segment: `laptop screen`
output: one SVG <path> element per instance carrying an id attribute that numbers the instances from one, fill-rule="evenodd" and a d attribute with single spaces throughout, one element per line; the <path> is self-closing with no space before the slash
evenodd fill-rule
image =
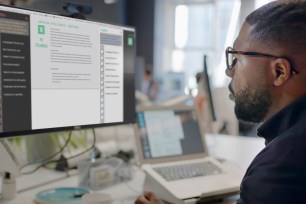
<path id="1" fill-rule="evenodd" d="M 141 111 L 137 112 L 137 120 L 141 135 L 140 140 L 143 157 L 145 159 L 149 159 L 162 158 L 174 156 L 187 155 L 202 153 L 205 151 L 203 144 L 202 139 L 199 123 L 195 110 L 190 109 L 188 110 L 149 110 Z"/>

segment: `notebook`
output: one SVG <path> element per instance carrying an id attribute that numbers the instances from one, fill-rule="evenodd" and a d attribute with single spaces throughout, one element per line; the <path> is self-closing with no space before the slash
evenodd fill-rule
<path id="1" fill-rule="evenodd" d="M 209 156 L 207 147 L 205 142 L 204 129 L 201 125 L 197 109 L 193 106 L 146 106 L 142 107 L 137 107 L 137 121 L 136 134 L 137 154 L 142 168 L 146 175 L 144 189 L 155 192 L 160 197 L 164 200 L 171 203 L 195 203 L 197 200 L 227 195 L 239 192 L 239 188 L 243 175 L 243 171 L 239 168 L 232 165 L 225 165 L 214 158 Z"/>

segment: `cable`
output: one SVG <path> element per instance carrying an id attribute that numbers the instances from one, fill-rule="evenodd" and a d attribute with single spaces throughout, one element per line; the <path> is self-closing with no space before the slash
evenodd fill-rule
<path id="1" fill-rule="evenodd" d="M 65 159 L 68 160 L 69 160 L 73 158 L 77 157 L 90 151 L 91 150 L 97 148 L 95 147 L 96 141 L 96 137 L 95 133 L 94 128 L 92 128 L 93 132 L 93 141 L 92 146 L 80 153 L 75 155 Z M 42 167 L 48 164 L 52 163 L 56 163 L 62 161 L 60 160 L 53 160 L 49 161 L 45 161 L 47 162 L 41 164 L 31 171 L 27 172 L 26 172 L 20 173 L 24 175 L 35 173 L 33 172 L 35 172 Z"/>
<path id="2" fill-rule="evenodd" d="M 22 174 L 24 175 L 31 174 L 35 172 L 42 167 L 48 164 L 60 162 L 62 160 L 53 160 L 46 162 L 38 166 L 33 170 L 28 172 L 23 172 Z M 93 147 L 91 147 L 87 149 L 80 153 L 75 155 L 68 158 L 65 159 L 68 160 L 79 156 L 86 153 L 87 152 L 95 148 Z"/>
<path id="3" fill-rule="evenodd" d="M 62 153 L 69 143 L 70 139 L 71 139 L 72 131 L 70 131 L 67 139 L 65 143 L 60 149 L 60 150 L 56 152 L 50 156 L 44 159 L 36 161 L 30 162 L 21 166 L 19 169 L 20 171 L 26 167 L 32 165 L 39 163 L 44 163 L 53 158 L 59 154 Z"/>

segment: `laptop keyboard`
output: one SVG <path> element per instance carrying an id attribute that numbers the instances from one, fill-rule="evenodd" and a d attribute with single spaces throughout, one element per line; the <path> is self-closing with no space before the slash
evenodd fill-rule
<path id="1" fill-rule="evenodd" d="M 170 181 L 180 180 L 183 179 L 196 177 L 203 176 L 214 175 L 222 173 L 221 169 L 211 162 L 207 161 L 207 162 L 194 163 L 178 165 L 169 166 L 152 168 L 161 175 L 165 180 Z"/>

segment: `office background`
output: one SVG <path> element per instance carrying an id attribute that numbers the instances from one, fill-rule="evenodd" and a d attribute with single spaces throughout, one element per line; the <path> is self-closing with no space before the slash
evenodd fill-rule
<path id="1" fill-rule="evenodd" d="M 195 75 L 203 70 L 203 54 L 208 56 L 208 70 L 210 75 L 213 95 L 217 114 L 222 123 L 228 123 L 232 128 L 222 133 L 234 135 L 256 136 L 256 129 L 253 125 L 239 124 L 233 113 L 233 104 L 228 98 L 227 85 L 229 81 L 226 77 L 224 72 L 225 66 L 224 51 L 226 47 L 232 45 L 239 29 L 245 17 L 256 8 L 271 0 L 71 0 L 70 3 L 92 6 L 93 12 L 85 17 L 89 19 L 118 24 L 133 26 L 137 29 L 136 68 L 136 88 L 141 91 L 144 70 L 148 69 L 152 71 L 153 79 L 159 84 L 158 91 L 153 102 L 158 104 L 182 95 L 197 96 L 198 88 Z M 14 5 L 20 7 L 60 14 L 69 15 L 62 7 L 68 1 L 64 0 L 2 0 L 1 3 Z M 126 133 L 117 127 L 101 128 L 103 139 L 107 142 L 114 138 L 122 137 L 124 141 Z M 74 133 L 81 135 L 87 133 Z M 118 144 L 110 143 L 114 146 Z"/>
<path id="2" fill-rule="evenodd" d="M 224 48 L 232 44 L 245 17 L 256 8 L 272 0 L 74 0 L 70 1 L 60 0 L 2 0 L 0 2 L 8 4 L 10 1 L 14 1 L 16 6 L 55 13 L 66 14 L 68 13 L 61 8 L 66 3 L 71 3 L 92 6 L 93 10 L 92 14 L 84 15 L 89 19 L 132 26 L 136 27 L 137 31 L 137 57 L 144 59 L 144 66 L 154 69 L 153 74 L 159 80 L 165 72 L 184 72 L 187 88 L 194 88 L 195 84 L 194 76 L 197 72 L 202 70 L 202 54 L 208 55 L 210 70 L 215 86 L 224 86 L 227 82 L 224 75 Z"/>
<path id="3" fill-rule="evenodd" d="M 227 46 L 231 46 L 245 17 L 256 8 L 271 0 L 70 0 L 69 3 L 92 6 L 93 10 L 91 14 L 85 15 L 87 19 L 98 20 L 104 22 L 132 26 L 137 30 L 135 78 L 136 91 L 143 92 L 144 82 L 144 75 L 147 69 L 152 72 L 151 80 L 157 83 L 157 94 L 152 98 L 146 98 L 151 104 L 180 103 L 188 104 L 191 100 L 194 104 L 200 90 L 200 86 L 197 82 L 196 74 L 203 72 L 203 55 L 207 56 L 207 62 L 215 108 L 219 124 L 214 128 L 207 130 L 216 133 L 226 134 L 221 137 L 230 137 L 237 135 L 256 137 L 256 126 L 238 122 L 233 112 L 233 104 L 228 98 L 227 86 L 229 81 L 224 73 L 225 67 L 224 51 Z M 28 162 L 46 158 L 54 153 L 65 143 L 68 133 L 64 132 L 51 133 L 51 143 L 48 136 L 38 135 L 25 137 L 11 138 L 13 145 L 14 151 L 23 164 Z M 119 151 L 130 152 L 135 145 L 131 138 L 134 134 L 132 125 L 96 128 L 97 140 L 97 148 L 101 151 L 103 156 L 114 155 Z M 69 15 L 62 7 L 68 1 L 64 0 L 0 0 L 0 3 L 13 4 L 18 7 L 27 8 L 59 14 Z M 90 146 L 93 141 L 92 130 L 81 130 L 72 132 L 72 145 L 67 147 L 64 153 L 66 157 L 77 154 Z M 243 145 L 230 142 L 220 146 L 221 142 L 218 142 L 216 138 L 210 136 L 210 146 L 213 146 L 212 152 L 218 148 L 223 150 L 229 147 L 237 146 L 237 150 Z M 244 161 L 243 154 L 237 153 L 239 160 Z M 247 155 L 253 158 L 257 150 Z M 80 160 L 71 161 L 75 167 Z M 253 147 L 263 145 L 262 140 Z M 52 142 L 55 146 L 54 149 L 44 147 L 50 147 Z M 248 167 L 247 163 L 242 167 Z M 226 158 L 225 153 L 222 157 Z"/>

